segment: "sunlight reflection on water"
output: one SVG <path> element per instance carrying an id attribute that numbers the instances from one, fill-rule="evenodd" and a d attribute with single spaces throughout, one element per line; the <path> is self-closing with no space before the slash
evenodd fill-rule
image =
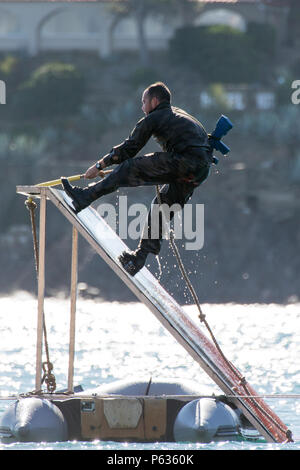
<path id="1" fill-rule="evenodd" d="M 74 383 L 82 385 L 84 389 L 92 388 L 101 384 L 121 379 L 178 378 L 198 381 L 200 393 L 221 393 L 219 389 L 191 357 L 175 340 L 145 306 L 139 303 L 102 302 L 101 300 L 79 299 L 77 307 L 76 328 L 76 349 Z M 244 375 L 257 392 L 268 394 L 300 394 L 300 369 L 299 365 L 300 341 L 300 304 L 292 304 L 284 306 L 271 304 L 267 305 L 208 304 L 202 306 L 209 324 L 226 356 Z M 0 298 L 0 337 L 1 341 L 0 360 L 0 396 L 33 391 L 35 376 L 35 356 L 37 300 L 28 294 L 20 292 L 12 296 Z M 70 305 L 68 300 L 57 298 L 46 298 L 45 311 L 50 357 L 53 364 L 58 390 L 66 387 L 68 367 L 69 316 Z M 266 402 L 272 407 L 297 438 L 297 444 L 288 445 L 300 449 L 300 399 L 278 398 L 266 398 Z M 122 448 L 123 444 L 96 442 L 51 443 L 51 448 L 74 449 Z M 214 449 L 268 448 L 269 444 L 237 443 L 231 442 L 219 444 L 197 444 L 197 448 Z M 13 448 L 49 448 L 49 444 L 12 444 Z M 186 305 L 185 309 L 195 323 L 199 321 L 196 307 Z M 152 444 L 139 444 L 139 448 L 162 448 L 162 443 Z M 167 449 L 187 448 L 188 444 L 165 444 Z M 0 412 L 5 409 L 8 403 L 0 400 Z M 137 449 L 136 444 L 127 444 L 129 449 Z M 275 450 L 277 444 L 271 444 Z M 201 326 L 206 335 L 205 327 Z"/>

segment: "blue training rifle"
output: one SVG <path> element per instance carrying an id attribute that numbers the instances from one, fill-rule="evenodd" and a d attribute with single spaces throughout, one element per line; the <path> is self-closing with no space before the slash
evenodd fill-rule
<path id="1" fill-rule="evenodd" d="M 208 134 L 209 138 L 209 143 L 212 149 L 220 151 L 224 156 L 228 154 L 230 150 L 228 146 L 221 141 L 221 138 L 227 134 L 233 127 L 233 125 L 229 118 L 223 115 L 221 115 L 217 122 L 215 129 L 211 134 Z M 213 159 L 213 163 L 218 164 L 218 158 L 214 156 Z"/>

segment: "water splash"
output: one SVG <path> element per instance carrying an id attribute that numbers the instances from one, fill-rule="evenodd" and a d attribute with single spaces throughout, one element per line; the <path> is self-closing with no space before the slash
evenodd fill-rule
<path id="1" fill-rule="evenodd" d="M 191 357 L 162 326 L 143 304 L 137 303 L 103 302 L 99 299 L 79 299 L 77 305 L 75 367 L 74 383 L 82 385 L 85 390 L 116 380 L 134 378 L 138 379 L 164 377 L 196 380 L 204 391 L 218 395 L 222 393 L 219 389 Z M 229 359 L 242 371 L 253 387 L 261 394 L 299 394 L 300 373 L 297 358 L 300 354 L 300 337 L 299 333 L 300 303 L 287 305 L 265 304 L 204 304 L 203 308 L 216 336 Z M 18 294 L 0 298 L 0 395 L 8 395 L 33 390 L 35 374 L 35 347 L 37 299 L 28 295 Z M 53 361 L 58 388 L 66 388 L 68 360 L 69 300 L 57 297 L 45 299 L 45 309 L 49 338 L 50 356 Z M 300 450 L 300 400 L 270 398 L 265 400 L 292 431 L 296 441 L 284 449 Z M 152 447 L 171 449 L 197 448 L 217 450 L 221 445 L 223 449 L 264 450 L 281 448 L 280 444 L 267 444 L 226 442 L 221 444 L 214 443 L 206 444 L 162 443 L 148 444 Z M 122 443 L 102 443 L 75 442 L 71 443 L 47 444 L 47 448 L 74 449 L 96 448 L 111 445 L 113 449 L 122 449 Z M 44 446 L 40 443 L 20 443 L 11 445 L 10 449 L 38 449 Z M 196 324 L 199 320 L 197 308 L 192 305 L 183 308 Z M 0 401 L 0 413 L 9 405 Z M 134 450 L 136 445 L 128 442 L 127 450 Z M 142 448 L 147 448 L 147 444 L 139 444 Z"/>
<path id="2" fill-rule="evenodd" d="M 162 274 L 162 268 L 160 260 L 159 255 L 156 255 L 156 259 L 158 264 L 159 272 L 158 281 L 160 281 Z"/>

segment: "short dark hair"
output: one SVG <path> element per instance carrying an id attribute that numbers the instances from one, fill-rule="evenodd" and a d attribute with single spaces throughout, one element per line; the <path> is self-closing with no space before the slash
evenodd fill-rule
<path id="1" fill-rule="evenodd" d="M 149 94 L 150 98 L 156 97 L 160 102 L 165 101 L 169 103 L 171 102 L 171 93 L 167 86 L 162 82 L 156 82 L 147 87 L 145 91 Z"/>

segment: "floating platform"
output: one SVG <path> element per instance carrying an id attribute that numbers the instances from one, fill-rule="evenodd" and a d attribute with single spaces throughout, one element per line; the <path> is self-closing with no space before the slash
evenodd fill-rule
<path id="1" fill-rule="evenodd" d="M 199 325 L 194 323 L 179 304 L 167 293 L 152 274 L 144 267 L 138 274 L 133 277 L 126 272 L 118 261 L 118 257 L 123 251 L 128 249 L 126 245 L 91 206 L 76 214 L 73 209 L 71 199 L 61 190 L 54 189 L 50 187 L 24 186 L 17 186 L 17 192 L 33 198 L 40 198 L 39 265 L 37 346 L 36 390 L 40 389 L 41 381 L 42 326 L 43 322 L 45 243 L 46 221 L 46 201 L 50 200 L 69 221 L 73 227 L 72 276 L 71 299 L 71 316 L 75 314 L 76 297 L 77 241 L 77 233 L 81 234 L 103 259 L 132 291 L 140 301 L 145 304 L 163 325 L 221 389 L 231 407 L 238 410 L 260 435 L 268 442 L 284 442 L 291 437 L 291 433 L 282 421 L 268 406 L 255 390 L 248 384 L 236 368 L 226 360 L 215 345 L 203 332 Z M 74 354 L 74 334 L 72 342 L 70 337 L 70 353 L 68 390 L 72 391 L 73 360 Z M 104 410 L 104 403 L 101 398 L 97 399 L 91 398 L 95 410 Z M 167 406 L 164 400 L 150 403 L 147 398 L 142 407 L 153 406 Z"/>
<path id="2" fill-rule="evenodd" d="M 174 380 L 164 381 L 119 381 L 101 386 L 92 390 L 78 392 L 70 397 L 58 394 L 21 398 L 8 409 L 0 419 L 0 438 L 3 442 L 10 443 L 15 441 L 28 442 L 80 440 L 106 440 L 140 442 L 205 442 L 231 440 L 263 440 L 259 434 L 237 408 L 228 402 L 225 396 L 198 395 L 197 391 L 201 387 L 194 383 L 182 382 Z"/>

